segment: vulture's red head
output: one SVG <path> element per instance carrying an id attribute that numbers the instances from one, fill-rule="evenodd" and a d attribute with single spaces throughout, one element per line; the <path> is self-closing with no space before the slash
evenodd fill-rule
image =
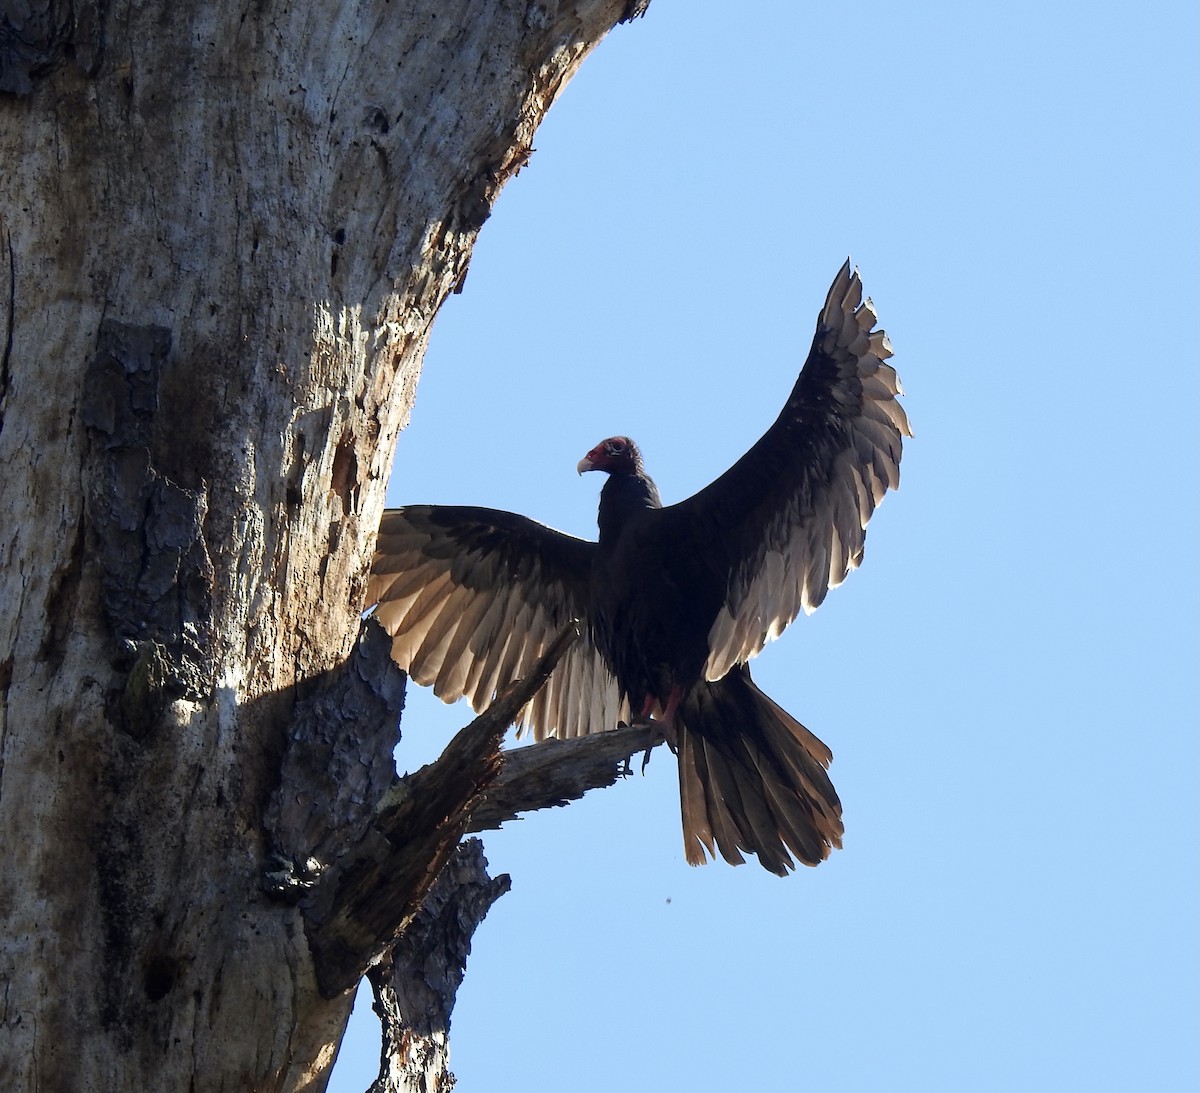
<path id="1" fill-rule="evenodd" d="M 581 474 L 587 471 L 597 470 L 616 475 L 634 475 L 642 472 L 642 461 L 640 453 L 634 442 L 628 437 L 619 436 L 606 439 L 592 449 L 577 465 L 577 470 Z"/>

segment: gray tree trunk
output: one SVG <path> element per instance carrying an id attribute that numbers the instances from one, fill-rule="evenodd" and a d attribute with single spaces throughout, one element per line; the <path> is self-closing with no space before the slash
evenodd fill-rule
<path id="1" fill-rule="evenodd" d="M 496 748 L 507 709 L 467 730 L 438 764 L 398 787 L 390 759 L 403 685 L 379 637 L 359 624 L 365 577 L 397 433 L 407 416 L 431 323 L 443 299 L 461 283 L 476 235 L 503 183 L 525 162 L 536 125 L 585 55 L 628 10 L 625 0 L 363 0 L 341 3 L 0 0 L 0 922 L 0 1090 L 283 1090 L 324 1088 L 359 976 L 403 935 L 499 770 Z M 427 1056 L 418 1060 L 425 1088 L 438 1087 Z"/>

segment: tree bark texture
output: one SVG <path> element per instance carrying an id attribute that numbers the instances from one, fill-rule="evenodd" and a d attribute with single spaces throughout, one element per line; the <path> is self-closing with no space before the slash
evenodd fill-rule
<path id="1" fill-rule="evenodd" d="M 489 878 L 480 842 L 473 839 L 461 844 L 438 878 L 424 904 L 391 953 L 368 973 L 374 995 L 374 1010 L 380 1018 L 383 1032 L 380 1076 L 367 1093 L 444 1093 L 455 1086 L 449 1067 L 449 1018 L 462 980 L 472 936 L 494 902 L 509 889 L 509 877 Z"/>
<path id="2" fill-rule="evenodd" d="M 403 683 L 360 620 L 365 576 L 397 434 L 407 417 L 431 323 L 444 297 L 463 282 L 472 245 L 502 184 L 526 161 L 535 127 L 581 60 L 617 20 L 637 12 L 616 0 L 363 0 L 338 3 L 0 0 L 0 844 L 0 1089 L 323 1089 L 349 1009 L 353 986 L 321 976 L 314 939 L 344 907 L 343 862 L 363 863 L 369 839 L 386 867 L 404 853 L 374 822 L 381 798 L 395 790 L 391 757 Z M 427 819 L 407 922 L 468 821 L 461 811 Z M 375 950 L 350 953 L 360 970 L 391 941 L 374 936 Z"/>

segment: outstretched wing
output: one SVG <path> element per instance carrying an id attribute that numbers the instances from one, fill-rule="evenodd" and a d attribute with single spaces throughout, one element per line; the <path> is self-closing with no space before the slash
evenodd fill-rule
<path id="1" fill-rule="evenodd" d="M 704 670 L 709 681 L 722 678 L 735 663 L 744 663 L 786 627 L 802 609 L 811 613 L 862 559 L 867 522 L 888 489 L 898 488 L 903 437 L 912 435 L 897 396 L 902 393 L 896 372 L 886 361 L 893 353 L 885 332 L 874 329 L 877 317 L 870 300 L 864 301 L 860 277 L 847 261 L 836 277 L 820 314 L 810 354 L 780 415 L 763 437 L 726 473 L 692 497 L 664 511 L 667 529 L 689 527 L 718 554 L 712 561 L 727 576 L 725 602 L 709 632 L 710 655 Z"/>
<path id="2" fill-rule="evenodd" d="M 420 685 L 429 686 L 447 703 L 465 696 L 477 712 L 486 707 L 500 688 L 529 672 L 563 627 L 576 618 L 585 622 L 583 636 L 571 646 L 545 685 L 519 716 L 518 725 L 539 740 L 549 736 L 571 737 L 614 727 L 626 713 L 615 680 L 593 645 L 586 622 L 594 544 L 560 533 L 517 514 L 477 507 L 411 506 L 384 512 L 368 586 L 368 604 L 376 603 L 376 618 L 393 639 L 392 658 Z"/>

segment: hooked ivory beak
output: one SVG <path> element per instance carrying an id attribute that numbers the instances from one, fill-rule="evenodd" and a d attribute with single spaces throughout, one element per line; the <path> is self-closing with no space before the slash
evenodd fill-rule
<path id="1" fill-rule="evenodd" d="M 590 456 L 586 456 L 577 463 L 577 471 L 579 475 L 596 469 L 595 464 L 591 461 Z"/>

